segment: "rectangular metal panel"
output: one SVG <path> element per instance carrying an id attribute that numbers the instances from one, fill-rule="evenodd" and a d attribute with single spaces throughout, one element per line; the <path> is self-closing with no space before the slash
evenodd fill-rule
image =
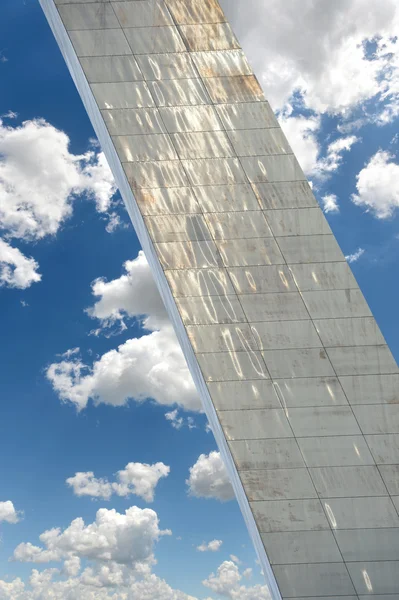
<path id="1" fill-rule="evenodd" d="M 131 49 L 138 59 L 140 55 L 163 53 L 171 53 L 184 52 L 185 47 L 177 29 L 175 26 L 162 26 L 160 27 L 145 27 L 125 28 L 124 33 Z"/>
<path id="2" fill-rule="evenodd" d="M 107 125 L 110 135 L 123 135 L 146 134 L 165 133 L 165 129 L 157 109 L 155 108 L 123 108 L 119 109 L 102 109 L 102 115 Z"/>
<path id="3" fill-rule="evenodd" d="M 227 23 L 219 23 L 209 24 L 191 25 L 184 25 L 180 27 L 180 31 L 187 47 L 191 51 L 209 51 L 220 50 L 239 49 L 240 47 L 230 27 Z"/>
<path id="4" fill-rule="evenodd" d="M 103 56 L 81 57 L 81 64 L 89 83 L 106 83 L 142 81 L 144 77 L 139 68 L 136 59 L 131 55 L 123 56 Z"/>
<path id="5" fill-rule="evenodd" d="M 347 466 L 370 465 L 374 465 L 374 460 L 371 454 L 367 442 L 361 434 L 353 436 L 343 435 L 328 437 L 308 437 L 298 439 L 298 443 L 305 461 L 308 467 Z"/>
<path id="6" fill-rule="evenodd" d="M 162 0 L 135 0 L 132 2 L 123 1 L 119 2 L 111 2 L 113 8 L 118 18 L 121 27 L 157 27 L 172 24 L 172 20 L 167 8 Z"/>
<path id="7" fill-rule="evenodd" d="M 67 4 L 59 7 L 59 13 L 66 28 L 70 31 L 77 30 L 119 28 L 119 23 L 110 3 L 102 3 L 78 4 Z"/>
<path id="8" fill-rule="evenodd" d="M 78 57 L 84 57 L 97 56 L 118 55 L 129 55 L 131 52 L 129 45 L 121 29 L 111 29 L 103 30 L 76 30 L 69 33 L 71 41 Z"/>

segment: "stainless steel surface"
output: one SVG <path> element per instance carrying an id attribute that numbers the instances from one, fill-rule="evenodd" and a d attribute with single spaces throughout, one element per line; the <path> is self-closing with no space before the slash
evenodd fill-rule
<path id="1" fill-rule="evenodd" d="M 274 600 L 320 600 L 324 598 L 397 600 L 399 548 L 397 541 L 399 526 L 399 370 L 302 171 L 216 0 L 130 0 L 124 1 L 40 0 L 94 125 L 155 276 L 202 399 Z"/>

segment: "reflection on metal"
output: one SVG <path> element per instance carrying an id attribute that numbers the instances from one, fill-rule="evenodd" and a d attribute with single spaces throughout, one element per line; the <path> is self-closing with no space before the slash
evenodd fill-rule
<path id="1" fill-rule="evenodd" d="M 40 0 L 105 152 L 171 318 L 226 465 L 273 599 L 302 600 L 328 598 L 395 600 L 399 587 L 399 370 L 303 174 L 220 7 L 217 0 L 54 0 Z"/>

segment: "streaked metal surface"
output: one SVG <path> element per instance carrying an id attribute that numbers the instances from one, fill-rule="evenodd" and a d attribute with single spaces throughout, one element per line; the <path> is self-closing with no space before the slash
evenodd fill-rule
<path id="1" fill-rule="evenodd" d="M 216 0 L 130 0 L 122 2 L 56 0 L 40 0 L 42 4 L 110 164 L 173 323 L 226 465 L 274 600 L 320 600 L 324 598 L 396 600 L 398 549 L 393 532 L 399 529 L 399 371 L 294 155 Z"/>

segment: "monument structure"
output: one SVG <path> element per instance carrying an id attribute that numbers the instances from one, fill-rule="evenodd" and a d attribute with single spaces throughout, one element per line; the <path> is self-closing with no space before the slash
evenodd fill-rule
<path id="1" fill-rule="evenodd" d="M 266 577 L 273 600 L 288 599 L 399 600 L 399 370 L 304 175 L 220 7 L 216 0 L 40 0 L 110 165 L 176 331 L 233 484 L 235 492 Z"/>

